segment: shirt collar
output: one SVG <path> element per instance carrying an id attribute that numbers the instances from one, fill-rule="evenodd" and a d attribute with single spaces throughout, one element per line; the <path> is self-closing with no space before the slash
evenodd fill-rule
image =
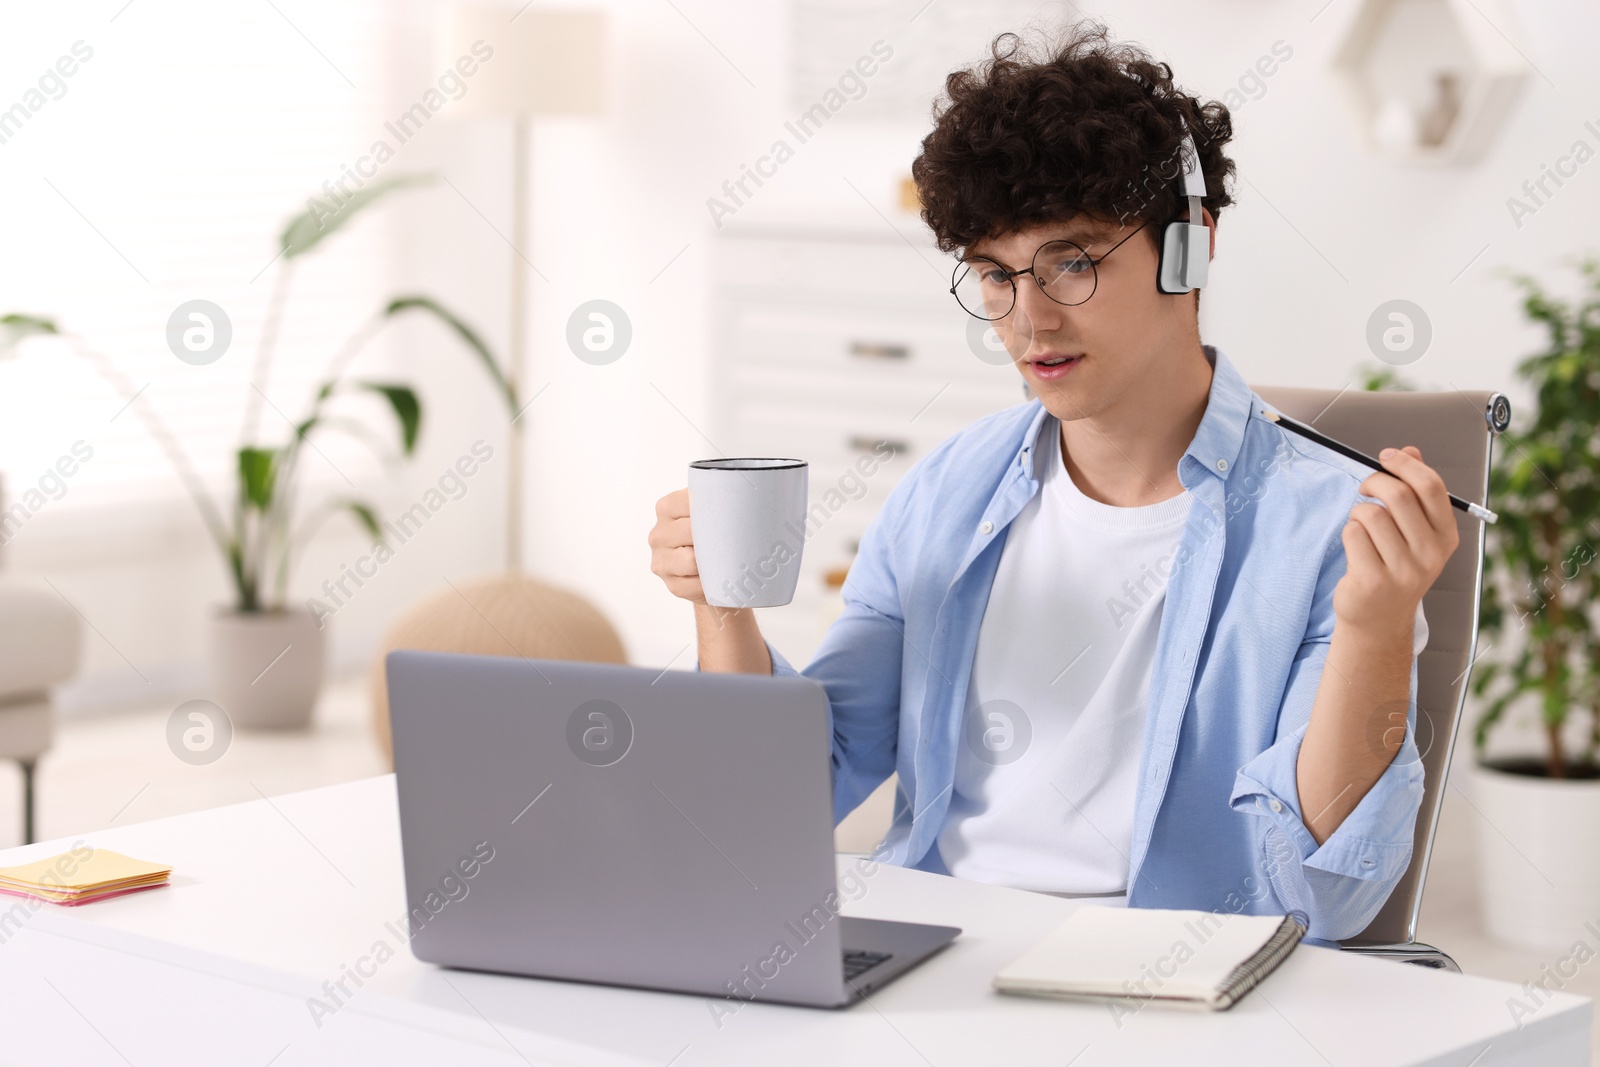
<path id="1" fill-rule="evenodd" d="M 1198 479 L 1198 471 L 1203 469 L 1226 483 L 1229 473 L 1236 465 L 1253 405 L 1253 392 L 1229 360 L 1217 348 L 1207 345 L 1203 350 L 1214 368 L 1207 406 L 1195 435 L 1179 464 L 1179 481 L 1190 489 Z"/>
<path id="2" fill-rule="evenodd" d="M 1205 345 L 1202 349 L 1213 368 L 1207 406 L 1195 435 L 1179 463 L 1178 472 L 1181 484 L 1191 490 L 1202 472 L 1207 472 L 1225 483 L 1242 450 L 1244 435 L 1253 406 L 1253 392 L 1222 352 L 1213 346 Z M 1041 432 L 1059 425 L 1039 401 L 1035 401 L 1039 406 L 1023 438 L 1023 444 L 1015 460 L 1031 480 L 1037 481 L 1035 463 Z"/>

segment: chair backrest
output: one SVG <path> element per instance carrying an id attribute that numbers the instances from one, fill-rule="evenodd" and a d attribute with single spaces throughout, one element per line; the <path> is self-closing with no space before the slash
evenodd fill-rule
<path id="1" fill-rule="evenodd" d="M 1411 864 L 1374 921 L 1348 944 L 1407 944 L 1415 940 L 1424 880 L 1475 652 L 1485 536 L 1484 524 L 1458 511 L 1459 546 L 1424 599 L 1430 638 L 1418 661 L 1416 742 L 1424 764 L 1425 784 Z M 1370 456 L 1385 447 L 1416 446 L 1454 494 L 1470 502 L 1485 503 L 1493 435 L 1487 414 L 1492 392 L 1397 392 L 1339 391 L 1285 387 L 1255 387 L 1270 407 Z"/>

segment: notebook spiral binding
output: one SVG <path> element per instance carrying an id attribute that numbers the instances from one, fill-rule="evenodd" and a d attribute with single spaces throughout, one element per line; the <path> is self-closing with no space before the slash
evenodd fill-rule
<path id="1" fill-rule="evenodd" d="M 1291 911 L 1271 938 L 1252 957 L 1241 964 L 1228 976 L 1219 992 L 1218 1008 L 1224 1010 L 1229 1009 L 1276 969 L 1301 941 L 1309 927 L 1309 918 L 1301 911 Z"/>

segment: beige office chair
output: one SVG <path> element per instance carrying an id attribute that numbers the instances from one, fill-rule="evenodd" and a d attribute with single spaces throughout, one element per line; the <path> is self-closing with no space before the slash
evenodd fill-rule
<path id="1" fill-rule="evenodd" d="M 1424 882 L 1475 651 L 1484 554 L 1485 525 L 1457 511 L 1460 545 L 1423 601 L 1430 637 L 1418 661 L 1416 739 L 1425 771 L 1424 797 L 1416 824 L 1412 862 L 1378 915 L 1359 936 L 1343 943 L 1344 948 L 1431 967 L 1460 971 L 1454 961 L 1442 951 L 1415 941 Z M 1470 502 L 1486 503 L 1492 440 L 1509 423 L 1509 404 L 1501 394 L 1481 392 L 1378 392 L 1256 387 L 1256 392 L 1275 410 L 1371 456 L 1385 447 L 1415 445 L 1454 495 Z"/>

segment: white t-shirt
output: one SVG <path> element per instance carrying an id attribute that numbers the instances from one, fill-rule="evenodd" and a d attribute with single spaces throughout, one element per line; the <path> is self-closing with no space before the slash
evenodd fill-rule
<path id="1" fill-rule="evenodd" d="M 1126 894 L 1136 784 L 1151 670 L 1167 580 L 1193 498 L 1187 490 L 1156 504 L 1125 508 L 1094 501 L 1076 487 L 1061 460 L 1059 422 L 1046 418 L 1035 449 L 1041 489 L 1012 522 L 980 628 L 949 812 L 937 842 L 943 864 L 955 876 L 1042 891 L 1119 898 Z"/>
<path id="2" fill-rule="evenodd" d="M 1061 461 L 1058 420 L 1044 420 L 1034 457 L 1042 488 L 1015 519 L 1007 535 L 977 642 L 949 811 L 936 843 L 945 869 L 958 877 L 1065 895 L 1102 897 L 1107 904 L 1125 904 L 1137 780 L 1152 668 L 1166 587 L 1193 498 L 1187 490 L 1156 504 L 1125 508 L 1097 502 L 1080 492 Z M 1414 633 L 1414 653 L 1426 645 L 1427 627 L 1419 604 Z"/>

